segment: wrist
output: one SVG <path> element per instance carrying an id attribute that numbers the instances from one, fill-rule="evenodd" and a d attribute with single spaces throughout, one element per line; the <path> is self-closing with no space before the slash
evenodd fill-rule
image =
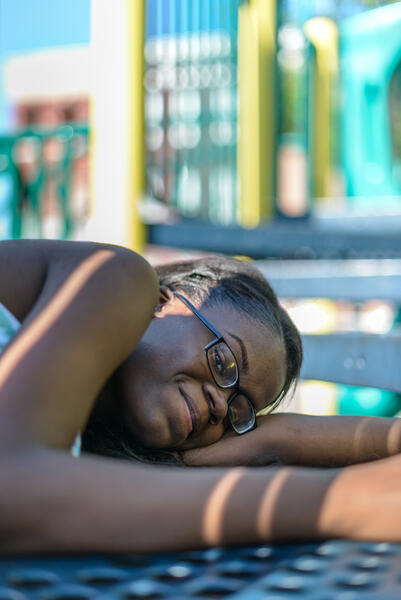
<path id="1" fill-rule="evenodd" d="M 322 522 L 321 516 L 326 502 L 326 498 L 333 481 L 337 475 L 339 471 L 314 469 L 297 467 L 284 467 L 277 470 L 271 480 L 262 500 L 258 514 L 259 533 L 264 541 L 286 541 L 298 539 L 322 539 L 334 536 L 334 532 L 327 527 L 327 518 Z"/>
<path id="2" fill-rule="evenodd" d="M 369 499 L 369 494 L 364 492 L 364 485 L 369 474 L 366 470 L 366 465 L 354 465 L 337 470 L 326 493 L 319 520 L 319 530 L 323 537 L 332 537 L 353 539 L 357 539 L 363 527 L 363 523 L 366 517 L 365 513 L 370 511 L 366 501 Z"/>

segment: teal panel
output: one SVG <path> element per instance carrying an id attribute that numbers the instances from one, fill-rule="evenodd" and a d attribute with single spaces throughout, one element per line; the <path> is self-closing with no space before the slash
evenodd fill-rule
<path id="1" fill-rule="evenodd" d="M 74 164 L 87 154 L 88 132 L 87 124 L 74 123 L 63 125 L 55 129 L 30 128 L 12 135 L 0 137 L 0 239 L 24 237 L 43 237 L 45 205 L 50 201 L 57 217 L 57 231 L 50 237 L 70 238 L 74 235 L 76 228 L 80 226 L 77 207 L 73 206 L 72 185 Z M 23 146 L 25 158 L 24 162 L 19 162 L 19 152 Z M 49 143 L 53 148 L 53 158 L 49 153 Z M 29 176 L 25 170 L 29 163 Z"/>
<path id="2" fill-rule="evenodd" d="M 347 415 L 379 416 L 384 417 L 391 417 L 397 414 L 401 409 L 401 395 L 388 391 L 369 388 L 356 388 L 348 386 L 338 386 L 338 414 Z"/>
<path id="3" fill-rule="evenodd" d="M 396 197 L 401 194 L 401 188 L 395 177 L 395 168 L 392 150 L 389 104 L 389 85 L 394 72 L 401 58 L 401 2 L 367 11 L 343 21 L 340 25 L 340 70 L 343 92 L 342 107 L 342 163 L 346 179 L 349 202 L 352 206 L 387 208 L 401 205 L 401 199 Z"/>

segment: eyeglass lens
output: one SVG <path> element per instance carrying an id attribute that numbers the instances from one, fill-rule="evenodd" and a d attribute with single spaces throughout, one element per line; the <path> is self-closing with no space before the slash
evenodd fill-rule
<path id="1" fill-rule="evenodd" d="M 207 357 L 210 369 L 217 385 L 223 388 L 227 388 L 233 386 L 237 383 L 239 374 L 237 364 L 234 356 L 232 352 L 225 342 L 219 342 L 207 349 Z M 228 416 L 231 424 L 236 432 L 240 434 L 245 432 L 254 427 L 255 421 L 255 416 L 254 411 L 247 397 L 242 394 L 235 394 L 229 404 L 228 411 Z"/>
<path id="2" fill-rule="evenodd" d="M 235 358 L 232 352 L 226 344 L 225 342 L 219 342 L 207 349 L 207 357 L 210 369 L 217 384 L 223 388 L 232 386 L 236 384 L 238 380 L 238 370 Z"/>
<path id="3" fill-rule="evenodd" d="M 239 434 L 244 433 L 250 429 L 252 429 L 255 423 L 255 414 L 253 409 L 250 405 L 250 403 L 247 397 L 241 394 L 236 394 L 230 402 L 228 408 L 228 417 L 235 431 Z"/>

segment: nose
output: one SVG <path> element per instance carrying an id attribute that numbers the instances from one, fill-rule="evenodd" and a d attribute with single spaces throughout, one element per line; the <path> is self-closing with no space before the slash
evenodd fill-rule
<path id="1" fill-rule="evenodd" d="M 210 383 L 205 383 L 202 387 L 205 396 L 209 405 L 210 415 L 209 423 L 213 425 L 221 423 L 226 417 L 228 409 L 228 399 L 230 395 L 230 390 L 226 390 L 220 389 L 216 386 Z"/>

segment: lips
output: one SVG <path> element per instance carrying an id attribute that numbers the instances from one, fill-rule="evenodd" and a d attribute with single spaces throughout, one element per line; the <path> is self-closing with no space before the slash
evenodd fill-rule
<path id="1" fill-rule="evenodd" d="M 186 404 L 189 411 L 192 423 L 192 433 L 197 432 L 200 428 L 201 422 L 199 413 L 196 405 L 190 396 L 183 390 L 181 386 L 178 386 L 181 394 Z"/>

